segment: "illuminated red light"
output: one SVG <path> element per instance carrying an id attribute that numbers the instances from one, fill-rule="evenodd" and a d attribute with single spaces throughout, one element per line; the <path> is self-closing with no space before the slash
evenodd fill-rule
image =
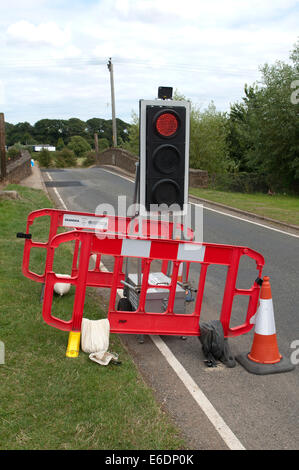
<path id="1" fill-rule="evenodd" d="M 177 117 L 170 113 L 163 113 L 157 118 L 156 123 L 156 128 L 159 134 L 163 136 L 168 137 L 176 133 L 176 132 L 178 128 L 178 122 Z"/>

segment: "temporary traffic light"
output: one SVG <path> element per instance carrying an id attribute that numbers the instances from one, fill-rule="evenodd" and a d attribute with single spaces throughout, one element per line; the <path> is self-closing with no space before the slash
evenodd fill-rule
<path id="1" fill-rule="evenodd" d="M 189 133 L 190 107 L 189 103 L 184 101 L 162 100 L 148 101 L 141 99 L 140 104 L 140 203 L 142 208 L 144 207 L 146 212 L 155 211 L 157 206 L 164 206 L 164 210 L 172 206 L 171 211 L 183 213 L 185 205 L 188 201 L 189 144 Z"/>

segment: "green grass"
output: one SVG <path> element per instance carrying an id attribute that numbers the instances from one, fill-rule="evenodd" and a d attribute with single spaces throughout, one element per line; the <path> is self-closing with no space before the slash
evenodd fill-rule
<path id="1" fill-rule="evenodd" d="M 294 225 L 299 225 L 299 197 L 284 195 L 276 195 L 270 196 L 266 194 L 259 193 L 251 194 L 227 192 L 210 189 L 196 188 L 190 188 L 189 193 L 192 195 L 240 209 L 283 222 Z"/>
<path id="2" fill-rule="evenodd" d="M 5 364 L 0 366 L 0 449 L 89 449 L 184 449 L 185 445 L 178 431 L 156 401 L 152 390 L 146 385 L 117 335 L 110 335 L 109 351 L 118 352 L 122 365 L 101 366 L 89 360 L 88 355 L 81 351 L 78 359 L 65 358 L 68 333 L 48 326 L 42 319 L 42 306 L 40 302 L 41 285 L 24 277 L 21 270 L 24 241 L 16 238 L 16 232 L 25 231 L 27 214 L 35 209 L 52 206 L 42 191 L 11 185 L 5 189 L 16 189 L 21 196 L 21 201 L 0 201 L 0 339 L 5 345 Z M 84 317 L 92 319 L 104 318 L 105 313 L 100 309 L 98 295 L 90 288 L 85 302 Z M 72 289 L 66 297 L 55 298 L 53 311 L 59 316 L 69 316 L 74 300 L 74 293 Z M 65 272 L 70 268 L 72 256 L 70 247 L 66 246 L 55 261 L 55 272 Z M 33 239 L 46 238 L 47 226 L 46 220 L 36 226 Z M 44 258 L 37 249 L 31 266 L 42 272 L 41 264 Z"/>

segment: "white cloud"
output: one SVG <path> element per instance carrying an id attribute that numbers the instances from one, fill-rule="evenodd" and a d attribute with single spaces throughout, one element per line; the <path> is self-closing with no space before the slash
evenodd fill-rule
<path id="1" fill-rule="evenodd" d="M 5 95 L 4 84 L 2 80 L 0 80 L 0 104 L 1 106 L 5 104 Z"/>
<path id="2" fill-rule="evenodd" d="M 150 99 L 156 97 L 158 86 L 163 85 L 173 86 L 193 102 L 205 106 L 213 99 L 218 109 L 226 110 L 232 102 L 242 99 L 244 83 L 252 83 L 260 77 L 258 67 L 266 62 L 272 63 L 276 60 L 288 60 L 289 53 L 298 35 L 298 5 L 297 0 L 253 0 L 249 2 L 237 0 L 185 0 L 141 0 L 66 0 L 62 2 L 55 0 L 13 0 L 13 10 L 0 6 L 0 65 L 2 69 L 1 78 L 5 86 L 8 121 L 13 122 L 20 120 L 34 121 L 42 117 L 77 116 L 83 119 L 95 116 L 109 118 L 112 111 L 106 106 L 110 99 L 110 84 L 107 66 L 108 58 L 113 57 L 117 116 L 125 120 L 130 120 L 132 108 L 138 113 L 138 102 L 140 98 Z"/>
<path id="3" fill-rule="evenodd" d="M 64 28 L 60 28 L 55 22 L 51 22 L 41 23 L 36 25 L 24 20 L 22 20 L 10 25 L 7 30 L 8 39 L 13 42 L 35 44 L 44 44 L 59 47 L 63 46 L 70 42 L 71 36 L 69 27 Z"/>
<path id="4" fill-rule="evenodd" d="M 53 50 L 50 52 L 50 56 L 55 59 L 67 59 L 76 58 L 80 57 L 82 53 L 81 49 L 73 45 L 69 45 L 65 47 Z"/>

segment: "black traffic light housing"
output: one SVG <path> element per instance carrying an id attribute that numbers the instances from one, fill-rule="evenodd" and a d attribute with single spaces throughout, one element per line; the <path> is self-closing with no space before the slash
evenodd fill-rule
<path id="1" fill-rule="evenodd" d="M 188 199 L 189 144 L 189 123 L 190 117 L 189 103 L 184 101 L 162 100 L 149 101 L 141 100 L 140 105 L 140 203 L 147 212 L 155 211 L 157 206 L 163 207 L 163 211 L 167 211 L 171 205 L 171 212 L 183 213 Z"/>

